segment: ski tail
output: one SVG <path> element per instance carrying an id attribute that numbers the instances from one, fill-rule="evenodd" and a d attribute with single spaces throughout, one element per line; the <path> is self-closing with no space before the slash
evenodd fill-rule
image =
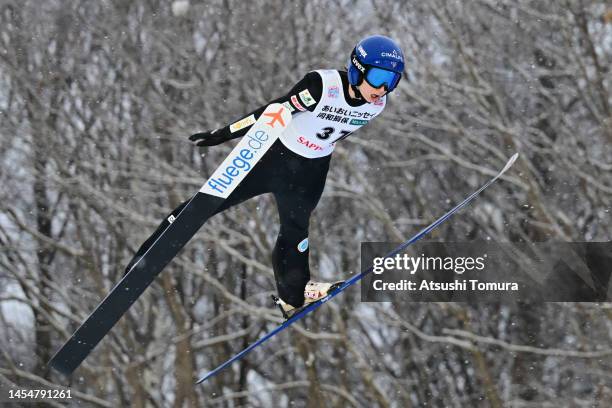
<path id="1" fill-rule="evenodd" d="M 305 307 L 283 323 L 247 347 L 243 350 L 197 380 L 196 384 L 200 384 L 217 374 L 225 368 L 235 362 L 241 359 L 252 350 L 316 309 L 362 279 L 374 270 L 372 265 L 367 269 L 349 279 L 322 299 Z M 400 245 L 383 258 L 393 257 L 430 232 L 472 201 L 484 190 L 500 178 L 514 163 L 518 157 L 518 153 L 515 153 L 507 162 L 501 171 L 486 183 L 446 213 L 411 238 Z"/>

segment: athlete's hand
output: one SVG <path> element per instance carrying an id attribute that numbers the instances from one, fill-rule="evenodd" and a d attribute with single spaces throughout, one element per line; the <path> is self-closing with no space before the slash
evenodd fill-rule
<path id="1" fill-rule="evenodd" d="M 229 139 L 224 133 L 218 129 L 214 129 L 216 130 L 192 134 L 194 135 L 189 136 L 189 140 L 197 146 L 212 146 L 220 144 Z"/>

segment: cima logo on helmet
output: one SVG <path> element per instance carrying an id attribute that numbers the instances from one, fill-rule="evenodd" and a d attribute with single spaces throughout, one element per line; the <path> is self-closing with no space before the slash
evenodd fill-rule
<path id="1" fill-rule="evenodd" d="M 395 49 L 390 53 L 388 52 L 383 52 L 381 53 L 381 57 L 387 57 L 396 59 L 402 62 L 403 62 L 403 56 L 399 55 Z"/>

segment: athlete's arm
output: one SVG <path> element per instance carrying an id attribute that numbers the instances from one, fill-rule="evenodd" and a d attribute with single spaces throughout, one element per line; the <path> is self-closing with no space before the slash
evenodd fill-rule
<path id="1" fill-rule="evenodd" d="M 287 108 L 291 110 L 292 115 L 298 114 L 307 110 L 313 112 L 322 96 L 322 78 L 317 72 L 313 71 L 308 73 L 296 84 L 292 88 L 287 94 L 276 99 L 248 114 L 238 119 L 227 126 L 211 131 L 199 133 L 190 136 L 189 139 L 198 146 L 211 146 L 219 144 L 232 139 L 244 136 L 253 123 L 258 119 L 268 105 L 272 103 L 281 103 Z"/>

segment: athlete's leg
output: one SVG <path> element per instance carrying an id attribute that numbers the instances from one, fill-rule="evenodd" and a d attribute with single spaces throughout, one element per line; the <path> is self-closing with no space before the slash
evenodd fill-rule
<path id="1" fill-rule="evenodd" d="M 329 162 L 329 157 L 318 159 L 312 159 L 300 169 L 299 174 L 292 175 L 286 186 L 275 193 L 280 219 L 280 230 L 272 256 L 275 277 L 280 298 L 294 307 L 301 307 L 304 302 L 304 289 L 310 278 L 309 261 L 308 232 L 310 215 L 317 205 L 324 188 Z"/>

